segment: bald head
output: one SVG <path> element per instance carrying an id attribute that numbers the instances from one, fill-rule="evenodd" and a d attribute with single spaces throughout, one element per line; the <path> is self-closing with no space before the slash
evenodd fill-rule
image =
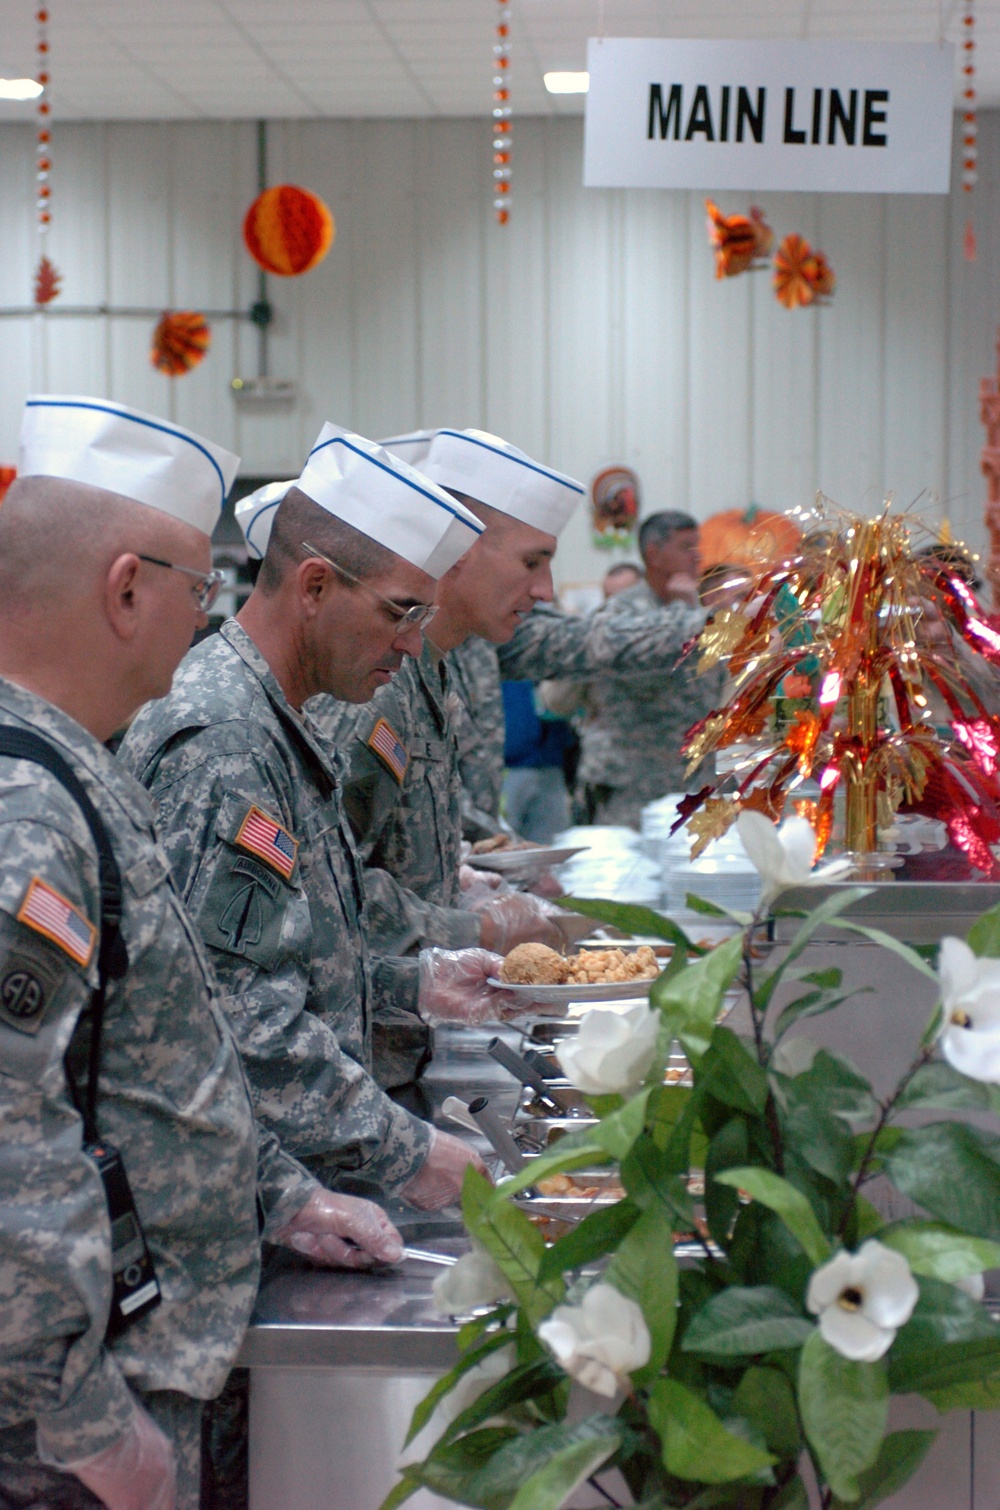
<path id="1" fill-rule="evenodd" d="M 42 475 L 15 479 L 0 505 L 0 600 L 6 613 L 19 614 L 37 609 L 49 613 L 58 612 L 60 604 L 72 599 L 75 604 L 98 591 L 113 561 L 125 552 L 156 555 L 166 559 L 185 559 L 183 552 L 204 551 L 206 537 L 193 527 L 151 507 L 88 485 Z"/>
<path id="2" fill-rule="evenodd" d="M 211 570 L 210 540 L 203 532 L 157 509 L 88 485 L 47 477 L 27 477 L 14 481 L 0 507 L 0 673 L 55 704 L 102 740 L 112 735 L 146 700 L 167 694 L 175 670 L 198 628 L 208 623 L 198 604 L 198 579 Z"/>
<path id="3" fill-rule="evenodd" d="M 364 581 L 390 571 L 398 558 L 388 549 L 318 504 L 299 488 L 291 487 L 276 511 L 257 585 L 259 591 L 266 596 L 274 594 L 295 571 L 304 558 L 303 542 L 307 542 L 359 580 Z"/>

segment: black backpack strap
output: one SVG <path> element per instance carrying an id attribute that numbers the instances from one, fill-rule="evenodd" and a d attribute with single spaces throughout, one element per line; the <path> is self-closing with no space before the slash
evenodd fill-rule
<path id="1" fill-rule="evenodd" d="M 84 1134 L 87 1142 L 97 1142 L 96 1106 L 105 997 L 108 981 L 122 978 L 128 970 L 128 956 L 120 930 L 122 910 L 122 886 L 120 870 L 105 826 L 82 782 L 64 756 L 44 738 L 30 730 L 12 726 L 0 726 L 0 755 L 30 761 L 44 768 L 61 784 L 77 804 L 87 824 L 97 852 L 101 905 L 100 943 L 97 960 L 99 983 L 92 996 L 90 1008 L 90 1038 L 88 1052 L 88 1076 L 85 1106 L 81 1108 L 68 1066 L 67 1072 L 73 1097 L 84 1123 Z"/>

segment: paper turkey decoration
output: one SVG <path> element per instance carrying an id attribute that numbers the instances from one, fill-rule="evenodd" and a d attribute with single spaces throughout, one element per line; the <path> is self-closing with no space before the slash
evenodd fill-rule
<path id="1" fill-rule="evenodd" d="M 211 341 L 211 331 L 205 316 L 195 311 L 164 312 L 155 330 L 150 355 L 152 365 L 171 377 L 183 375 L 201 362 L 208 351 Z"/>
<path id="2" fill-rule="evenodd" d="M 299 276 L 314 267 L 327 255 L 335 235 L 335 223 L 330 210 L 317 195 L 294 185 L 284 184 L 265 190 L 250 206 L 243 221 L 243 240 L 252 258 L 266 272 L 285 277 Z"/>

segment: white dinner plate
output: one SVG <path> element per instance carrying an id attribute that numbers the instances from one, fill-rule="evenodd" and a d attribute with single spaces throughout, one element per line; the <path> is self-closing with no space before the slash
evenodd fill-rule
<path id="1" fill-rule="evenodd" d="M 640 1000 L 646 998 L 653 979 L 637 980 L 609 983 L 575 984 L 513 985 L 491 977 L 488 982 L 491 986 L 508 991 L 524 998 L 526 1011 L 530 1010 L 531 1001 L 541 1004 L 569 1006 L 574 1003 L 599 1003 L 604 1001 Z"/>
<path id="2" fill-rule="evenodd" d="M 501 874 L 525 878 L 536 876 L 588 848 L 588 846 L 562 847 L 545 846 L 525 849 L 501 850 L 483 854 L 470 854 L 465 862 L 471 866 Z"/>

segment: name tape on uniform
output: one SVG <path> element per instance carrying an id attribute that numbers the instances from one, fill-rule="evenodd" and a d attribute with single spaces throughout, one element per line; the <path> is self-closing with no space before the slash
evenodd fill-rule
<path id="1" fill-rule="evenodd" d="M 394 729 L 384 718 L 379 718 L 367 742 L 368 746 L 378 756 L 402 786 L 409 764 L 409 755 L 405 746 Z"/>
<path id="2" fill-rule="evenodd" d="M 86 916 L 58 891 L 36 875 L 31 881 L 20 909 L 16 915 L 17 920 L 54 943 L 77 964 L 86 968 L 92 957 L 98 931 Z"/>
<path id="3" fill-rule="evenodd" d="M 253 854 L 277 871 L 286 880 L 290 879 L 295 867 L 299 845 L 297 840 L 284 828 L 255 805 L 251 805 L 240 825 L 234 841 L 235 845 Z"/>

